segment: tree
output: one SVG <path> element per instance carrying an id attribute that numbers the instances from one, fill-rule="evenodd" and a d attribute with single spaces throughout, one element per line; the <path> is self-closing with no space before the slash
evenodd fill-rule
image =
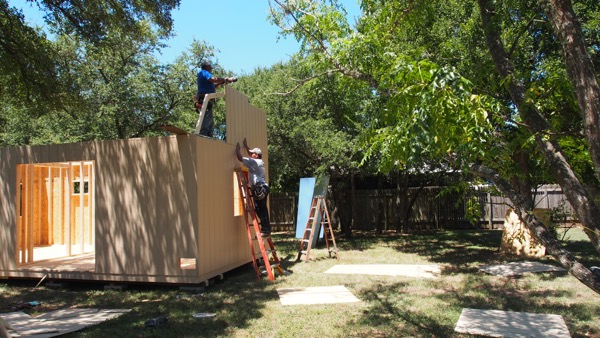
<path id="1" fill-rule="evenodd" d="M 51 42 L 46 39 L 44 33 L 26 25 L 23 15 L 13 8 L 9 7 L 5 0 L 0 0 L 0 80 L 2 84 L 1 95 L 16 105 L 22 105 L 35 106 L 37 111 L 43 111 L 50 105 L 60 104 L 59 94 L 64 88 L 63 84 L 59 81 L 56 60 L 56 53 Z"/>
<path id="2" fill-rule="evenodd" d="M 165 134 L 160 125 L 174 124 L 191 131 L 198 116 L 193 108 L 192 97 L 196 90 L 195 79 L 199 60 L 215 57 L 215 48 L 197 41 L 172 64 L 161 65 L 153 55 L 162 47 L 161 41 L 170 27 L 170 17 L 159 19 L 156 15 L 168 15 L 169 2 L 165 1 L 161 8 L 151 9 L 143 2 L 136 2 L 137 10 L 129 7 L 130 0 L 109 3 L 89 1 L 96 9 L 77 3 L 65 10 L 69 2 L 42 2 L 60 13 L 47 18 L 53 35 L 49 40 L 43 32 L 26 27 L 21 14 L 6 6 L 0 28 L 10 33 L 0 37 L 0 42 L 6 41 L 0 55 L 4 61 L 0 80 L 3 84 L 0 98 L 6 103 L 0 113 L 2 123 L 0 144 L 7 145 L 61 143 L 89 140 L 125 138 Z M 128 17 L 123 25 L 119 25 L 116 17 L 103 15 L 102 11 L 110 11 L 121 5 L 129 8 L 130 13 L 121 13 Z M 157 32 L 157 22 L 146 20 L 141 11 L 147 9 L 153 13 L 150 17 L 161 22 Z M 94 30 L 95 25 L 102 26 L 101 30 Z M 59 18 L 67 15 L 69 20 Z M 30 41 L 28 45 L 19 44 Z"/>
<path id="3" fill-rule="evenodd" d="M 591 128 L 583 128 L 577 106 L 572 103 L 572 87 L 565 78 L 553 32 L 539 7 L 533 2 L 502 2 L 502 7 L 491 8 L 491 1 L 479 0 L 479 13 L 467 1 L 396 2 L 362 1 L 363 16 L 359 21 L 355 30 L 350 29 L 336 1 L 297 1 L 286 3 L 275 0 L 274 21 L 301 41 L 307 57 L 321 64 L 323 68 L 369 84 L 378 97 L 385 97 L 386 109 L 371 117 L 366 159 L 378 158 L 381 170 L 410 166 L 426 159 L 441 161 L 493 182 L 510 198 L 521 217 L 553 255 L 581 281 L 599 293 L 599 282 L 588 269 L 582 266 L 549 235 L 547 229 L 531 212 L 533 208 L 530 181 L 546 170 L 570 195 L 569 199 L 594 244 L 598 248 L 597 232 L 600 227 L 593 187 L 599 186 L 597 179 L 582 185 L 582 172 L 575 172 L 569 161 L 570 157 L 560 147 L 561 143 L 582 142 L 588 154 L 592 153 L 589 143 L 577 136 L 577 132 L 587 133 Z M 569 123 L 561 122 L 568 115 Z M 506 40 L 510 48 L 503 48 Z"/>
<path id="4" fill-rule="evenodd" d="M 60 80 L 70 85 L 60 93 L 62 104 L 47 108 L 44 113 L 36 116 L 31 108 L 24 106 L 20 108 L 14 102 L 6 107 L 15 113 L 6 113 L 9 123 L 4 138 L 8 144 L 40 144 L 73 142 L 102 139 L 120 139 L 165 134 L 160 127 L 165 124 L 175 124 L 184 129 L 192 129 L 198 116 L 193 108 L 191 98 L 195 91 L 195 77 L 198 59 L 213 56 L 213 48 L 194 41 L 190 53 L 185 53 L 172 64 L 162 65 L 152 56 L 157 47 L 156 39 L 149 39 L 145 42 L 134 40 L 116 30 L 108 35 L 103 46 L 98 47 L 75 36 L 59 35 L 53 43 L 56 56 L 55 62 L 60 72 Z M 10 143 L 9 139 L 18 140 L 18 135 L 28 134 L 26 139 Z M 23 126 L 31 126 L 25 131 Z"/>
<path id="5" fill-rule="evenodd" d="M 7 0 L 0 0 L 0 82 L 3 86 L 0 95 L 7 103 L 0 112 L 1 119 L 13 125 L 2 125 L 3 133 L 13 133 L 6 137 L 12 140 L 1 144 L 14 144 L 31 143 L 34 132 L 27 135 L 15 135 L 14 132 L 27 131 L 21 125 L 29 126 L 30 130 L 35 130 L 44 124 L 36 125 L 36 121 L 25 121 L 21 117 L 28 115 L 34 120 L 43 115 L 60 110 L 73 110 L 68 104 L 79 100 L 77 88 L 77 76 L 73 76 L 71 60 L 79 58 L 76 54 L 66 55 L 64 47 L 49 39 L 43 31 L 28 26 L 22 13 L 9 6 Z M 179 0 L 140 1 L 132 0 L 102 1 L 98 0 L 70 1 L 33 0 L 46 14 L 46 20 L 48 31 L 58 37 L 70 38 L 81 46 L 85 44 L 88 49 L 114 48 L 116 32 L 123 38 L 138 46 L 149 42 L 158 48 L 158 39 L 169 36 L 172 25 L 170 12 L 179 5 Z"/>
<path id="6" fill-rule="evenodd" d="M 540 3 L 553 28 L 554 32 L 561 44 L 568 76 L 573 85 L 584 126 L 584 133 L 587 138 L 590 156 L 594 165 L 596 177 L 600 180 L 600 88 L 597 78 L 597 73 L 588 50 L 581 27 L 570 1 L 566 0 L 541 0 Z M 600 202 L 593 200 L 590 206 L 580 212 L 595 222 L 596 226 L 588 227 L 586 231 L 600 252 Z M 580 196 L 572 196 L 569 200 L 572 204 Z M 596 52 L 599 46 L 596 45 Z M 585 194 L 586 197 L 593 197 Z"/>
<path id="7" fill-rule="evenodd" d="M 556 179 L 559 183 L 582 223 L 586 228 L 586 232 L 596 247 L 600 252 L 600 207 L 573 170 L 567 158 L 561 149 L 557 139 L 552 133 L 552 128 L 532 100 L 526 100 L 526 90 L 521 79 L 514 76 L 514 69 L 501 41 L 499 30 L 493 26 L 494 20 L 493 15 L 494 9 L 488 0 L 479 0 L 483 27 L 489 48 L 497 69 L 501 76 L 508 78 L 508 90 L 527 128 L 534 136 L 535 142 L 547 161 Z M 518 198 L 521 197 L 510 192 L 511 187 L 501 184 L 501 179 L 486 176 L 497 184 L 503 192 L 509 196 L 515 205 L 520 216 L 534 232 L 544 245 L 548 246 L 548 251 L 558 258 L 564 266 L 568 268 L 573 275 L 596 291 L 600 293 L 600 279 L 594 277 L 593 273 L 576 261 L 573 256 L 559 246 L 549 232 L 537 218 L 530 216 L 532 210 Z M 475 165 L 473 171 L 483 176 L 486 170 Z M 589 122 L 585 122 L 585 133 L 593 132 L 593 128 L 588 127 Z M 588 115 L 600 114 L 600 111 L 587 111 Z M 594 116 L 586 117 L 582 111 L 585 119 L 598 121 Z M 587 140 L 598 138 L 598 135 L 590 135 Z M 592 149 L 599 146 L 589 144 L 590 154 Z M 594 93 L 593 82 L 591 88 L 586 89 Z M 576 22 L 564 23 L 575 26 Z M 567 59 L 571 64 L 577 61 Z"/>

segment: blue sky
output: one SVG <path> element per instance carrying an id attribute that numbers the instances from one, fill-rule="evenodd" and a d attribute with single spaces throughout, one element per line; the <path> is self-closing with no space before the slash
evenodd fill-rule
<path id="1" fill-rule="evenodd" d="M 170 46 L 162 50 L 162 55 L 157 56 L 161 62 L 168 63 L 185 51 L 194 39 L 204 42 L 218 50 L 216 60 L 224 68 L 232 71 L 237 75 L 248 74 L 258 67 L 266 67 L 281 61 L 287 61 L 299 48 L 299 44 L 292 37 L 278 38 L 278 28 L 267 21 L 269 10 L 269 0 L 182 0 L 180 8 L 173 13 L 175 37 L 166 42 Z M 42 16 L 36 11 L 37 7 L 23 0 L 9 0 L 9 4 L 24 10 L 26 20 L 38 25 L 43 25 Z M 342 0 L 352 19 L 360 12 L 358 5 L 358 0 Z"/>

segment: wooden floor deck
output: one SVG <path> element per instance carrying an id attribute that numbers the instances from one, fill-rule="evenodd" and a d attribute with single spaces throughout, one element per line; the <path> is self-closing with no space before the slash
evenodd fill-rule
<path id="1" fill-rule="evenodd" d="M 52 257 L 44 259 L 37 260 L 33 262 L 20 265 L 19 269 L 31 271 L 70 271 L 68 272 L 78 271 L 93 272 L 95 269 L 95 252 L 71 256 L 55 258 Z"/>
<path id="2" fill-rule="evenodd" d="M 33 254 L 34 262 L 24 263 L 19 266 L 19 270 L 38 271 L 70 271 L 68 272 L 78 271 L 93 272 L 95 269 L 95 254 L 93 245 L 86 245 L 81 253 L 81 247 L 72 247 L 70 256 L 67 256 L 67 246 L 63 245 L 50 245 L 48 246 L 40 246 L 34 247 Z"/>
<path id="3" fill-rule="evenodd" d="M 34 248 L 34 262 L 18 264 L 16 268 L 10 269 L 0 269 L 0 279 L 7 278 L 52 280 L 79 281 L 91 281 L 115 283 L 158 283 L 188 285 L 208 285 L 209 280 L 237 267 L 225 267 L 221 270 L 216 270 L 204 275 L 195 275 L 196 269 L 182 269 L 183 273 L 174 275 L 156 274 L 141 274 L 137 273 L 127 274 L 104 273 L 96 271 L 96 253 L 93 251 L 66 256 L 66 247 L 57 245 Z M 85 251 L 92 249 L 91 245 Z M 73 248 L 72 253 L 77 251 Z"/>

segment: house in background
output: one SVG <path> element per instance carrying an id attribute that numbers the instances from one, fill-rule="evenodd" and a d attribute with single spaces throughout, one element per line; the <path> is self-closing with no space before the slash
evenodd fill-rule
<path id="1" fill-rule="evenodd" d="M 10 147 L 0 148 L 0 278 L 40 278 L 121 282 L 147 282 L 193 284 L 200 283 L 252 261 L 234 168 L 239 167 L 234 148 L 246 138 L 251 147 L 261 147 L 268 174 L 268 157 L 265 113 L 249 104 L 248 98 L 230 87 L 225 88 L 226 113 L 227 135 L 225 141 L 188 134 L 146 138 L 53 145 Z"/>

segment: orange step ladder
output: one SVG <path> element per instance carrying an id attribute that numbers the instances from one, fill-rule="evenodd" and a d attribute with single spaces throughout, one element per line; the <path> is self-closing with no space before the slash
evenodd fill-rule
<path id="1" fill-rule="evenodd" d="M 254 203 L 247 177 L 248 173 L 240 168 L 236 168 L 236 174 L 243 206 L 248 238 L 252 256 L 253 265 L 258 279 L 260 279 L 261 275 L 266 273 L 271 281 L 275 280 L 274 270 L 278 272 L 281 276 L 285 274 L 280 264 L 271 236 L 267 236 L 263 237 L 260 232 L 260 221 L 256 214 Z M 258 246 L 259 252 L 254 248 Z"/>
<path id="2" fill-rule="evenodd" d="M 323 195 L 318 195 L 313 197 L 311 208 L 302 240 L 300 242 L 300 247 L 296 261 L 300 260 L 302 255 L 305 255 L 305 261 L 308 262 L 310 257 L 310 252 L 315 235 L 318 236 L 318 232 L 323 228 L 324 238 L 330 258 L 334 252 L 336 258 L 338 258 L 337 248 L 333 231 L 330 220 L 325 198 Z M 320 227 L 316 226 L 320 223 Z"/>

